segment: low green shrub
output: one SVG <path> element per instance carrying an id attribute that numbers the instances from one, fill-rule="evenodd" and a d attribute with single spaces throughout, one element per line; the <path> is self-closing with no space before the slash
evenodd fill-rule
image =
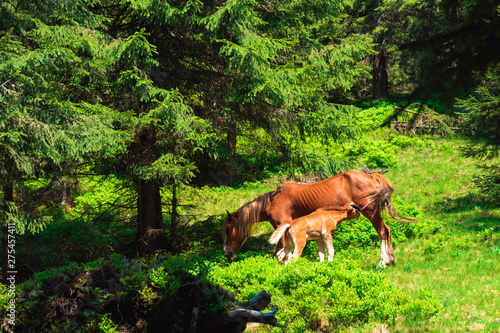
<path id="1" fill-rule="evenodd" d="M 419 136 L 410 136 L 402 135 L 394 133 L 390 133 L 387 137 L 387 141 L 391 144 L 403 149 L 411 148 L 417 150 L 419 150 L 430 146 L 431 142 Z"/>
<path id="2" fill-rule="evenodd" d="M 401 242 L 426 234 L 430 234 L 439 228 L 440 224 L 435 222 L 428 221 L 420 209 L 413 205 L 399 198 L 392 198 L 397 211 L 402 215 L 409 218 L 417 219 L 417 222 L 402 223 L 383 216 L 385 223 L 391 228 L 393 244 L 396 246 Z M 371 247 L 378 247 L 380 244 L 379 236 L 369 220 L 364 217 L 357 218 L 359 219 L 345 221 L 340 224 L 334 234 L 333 244 L 335 249 L 346 249 L 350 247 L 355 247 L 363 249 Z"/>
<path id="3" fill-rule="evenodd" d="M 16 322 L 16 332 L 120 332 L 124 331 L 145 332 L 160 332 L 188 328 L 193 307 L 200 306 L 198 321 L 201 328 L 212 319 L 228 311 L 228 304 L 234 300 L 222 289 L 209 283 L 205 276 L 214 266 L 218 266 L 219 258 L 211 260 L 195 256 L 176 256 L 168 254 L 157 258 L 134 260 L 115 254 L 108 260 L 102 260 L 85 264 L 75 264 L 38 273 L 31 279 L 16 287 L 16 302 L 18 311 L 22 314 Z M 0 315 L 5 316 L 8 299 L 7 290 L 0 285 Z"/>
<path id="4" fill-rule="evenodd" d="M 122 183 L 114 176 L 98 176 L 94 177 L 81 177 L 77 194 L 74 200 L 74 204 L 71 211 L 72 216 L 84 216 L 88 214 L 92 215 L 96 212 L 100 212 L 105 210 L 106 206 L 117 201 L 123 194 L 120 190 L 122 187 Z"/>
<path id="5" fill-rule="evenodd" d="M 376 140 L 370 137 L 364 136 L 354 143 L 352 145 L 348 154 L 349 157 L 355 159 L 366 166 L 371 169 L 393 167 L 397 165 L 399 161 L 399 159 L 397 155 L 398 147 L 385 140 Z"/>
<path id="6" fill-rule="evenodd" d="M 92 321 L 85 327 L 84 331 L 88 332 L 92 332 L 115 333 L 119 333 L 120 331 L 113 322 L 110 318 L 110 314 L 109 313 L 107 314 L 101 315 L 97 318 Z"/>
<path id="7" fill-rule="evenodd" d="M 394 105 L 390 103 L 385 103 L 377 106 L 368 108 L 361 111 L 357 113 L 356 122 L 357 124 L 363 131 L 376 129 L 386 122 L 388 118 L 394 114 Z"/>
<path id="8" fill-rule="evenodd" d="M 345 221 L 340 224 L 333 235 L 333 245 L 335 250 L 346 249 L 351 246 L 362 249 L 370 247 L 377 246 L 379 240 L 379 236 L 369 220 L 363 217 L 357 218 L 359 219 Z"/>
<path id="9" fill-rule="evenodd" d="M 5 285 L 0 283 L 0 311 L 3 312 L 8 312 L 8 307 L 10 303 L 11 298 L 12 298 L 9 294 L 9 288 Z"/>
<path id="10" fill-rule="evenodd" d="M 433 293 L 422 293 L 421 297 L 414 299 L 403 291 L 396 288 L 386 280 L 383 272 L 367 271 L 360 268 L 360 262 L 346 259 L 320 263 L 300 258 L 285 266 L 278 264 L 275 259 L 265 256 L 254 256 L 234 263 L 226 267 L 216 267 L 209 272 L 209 279 L 212 283 L 220 285 L 236 294 L 239 300 L 246 301 L 263 289 L 272 294 L 273 304 L 279 307 L 277 315 L 279 322 L 288 324 L 287 332 L 314 332 L 320 329 L 330 331 L 340 331 L 352 326 L 361 326 L 375 322 L 389 323 L 394 327 L 398 316 L 411 316 L 427 319 L 437 313 L 442 306 Z M 280 331 L 267 327 L 261 327 L 261 331 Z"/>

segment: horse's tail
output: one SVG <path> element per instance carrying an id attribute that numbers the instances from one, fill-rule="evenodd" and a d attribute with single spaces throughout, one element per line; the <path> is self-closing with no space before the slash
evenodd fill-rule
<path id="1" fill-rule="evenodd" d="M 386 181 L 386 186 L 381 186 L 371 193 L 369 196 L 370 203 L 375 202 L 378 206 L 375 212 L 387 212 L 392 219 L 402 223 L 417 222 L 420 220 L 408 218 L 404 216 L 397 212 L 391 199 L 391 196 L 394 190 L 390 184 Z"/>
<path id="2" fill-rule="evenodd" d="M 278 242 L 282 237 L 285 232 L 290 228 L 290 224 L 286 224 L 279 227 L 274 231 L 269 240 L 269 243 L 272 244 L 277 244 Z"/>

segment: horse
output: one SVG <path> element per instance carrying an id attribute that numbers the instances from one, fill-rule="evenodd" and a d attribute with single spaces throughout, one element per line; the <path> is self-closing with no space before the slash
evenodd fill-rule
<path id="1" fill-rule="evenodd" d="M 343 221 L 357 218 L 360 215 L 352 205 L 341 207 L 329 207 L 320 209 L 308 215 L 296 219 L 287 224 L 281 226 L 276 229 L 269 239 L 269 243 L 276 244 L 285 234 L 285 247 L 275 254 L 280 262 L 284 260 L 286 266 L 290 260 L 288 254 L 293 252 L 293 259 L 297 259 L 301 254 L 306 244 L 307 240 L 316 240 L 319 252 L 320 262 L 324 262 L 325 252 L 325 244 L 328 250 L 328 261 L 333 261 L 334 251 L 332 240 L 332 232 L 336 230 L 338 224 Z"/>
<path id="2" fill-rule="evenodd" d="M 388 266 L 397 262 L 394 255 L 390 228 L 384 223 L 381 213 L 386 212 L 395 220 L 404 223 L 418 221 L 403 216 L 396 211 L 391 199 L 394 189 L 390 183 L 379 173 L 366 174 L 355 170 L 351 170 L 314 183 L 307 184 L 292 182 L 285 183 L 274 190 L 266 193 L 251 201 L 246 203 L 232 214 L 226 211 L 228 216 L 223 223 L 222 228 L 223 241 L 224 245 L 223 250 L 225 255 L 228 259 L 233 260 L 250 234 L 252 226 L 258 222 L 269 221 L 275 229 L 284 224 L 289 224 L 292 220 L 309 214 L 319 209 L 331 206 L 344 206 L 352 203 L 372 224 L 381 240 L 381 266 Z M 276 248 L 275 254 L 285 246 L 285 241 L 282 237 Z"/>

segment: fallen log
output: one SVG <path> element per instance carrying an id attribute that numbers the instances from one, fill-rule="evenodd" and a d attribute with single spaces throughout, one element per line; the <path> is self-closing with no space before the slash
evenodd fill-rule
<path id="1" fill-rule="evenodd" d="M 279 324 L 275 315 L 278 309 L 276 306 L 271 312 L 264 313 L 260 311 L 270 304 L 271 300 L 271 296 L 264 290 L 243 305 L 249 308 L 242 308 L 229 311 L 226 315 L 215 319 L 202 331 L 206 332 L 229 333 L 242 333 L 247 327 L 247 323 L 260 323 L 282 328 L 287 327 L 288 326 Z"/>
<path id="2" fill-rule="evenodd" d="M 259 311 L 263 310 L 266 306 L 270 304 L 271 300 L 271 295 L 269 294 L 264 290 L 261 291 L 261 292 L 248 301 L 248 302 L 244 303 L 244 308 L 247 309 L 255 310 Z"/>
<path id="3" fill-rule="evenodd" d="M 366 174 L 372 174 L 376 173 L 383 174 L 388 172 L 389 171 L 388 169 L 374 170 L 369 169 L 367 166 L 362 163 L 358 162 L 355 162 L 360 165 L 361 165 L 361 172 L 365 173 Z"/>
<path id="4" fill-rule="evenodd" d="M 422 129 L 437 129 L 440 127 L 436 126 L 421 124 L 413 124 L 413 125 L 408 122 L 393 121 L 392 124 L 396 129 L 399 127 L 405 128 L 408 127 Z M 460 130 L 460 127 L 447 127 L 451 130 L 455 130 L 456 131 Z"/>
<path id="5" fill-rule="evenodd" d="M 275 307 L 272 311 L 267 313 L 263 313 L 259 311 L 243 309 L 239 309 L 235 310 L 229 312 L 228 316 L 229 320 L 239 323 L 237 330 L 235 332 L 239 333 L 243 332 L 246 328 L 247 324 L 251 322 L 256 323 L 261 323 L 268 324 L 272 326 L 283 328 L 288 326 L 279 324 L 275 314 L 279 308 Z"/>

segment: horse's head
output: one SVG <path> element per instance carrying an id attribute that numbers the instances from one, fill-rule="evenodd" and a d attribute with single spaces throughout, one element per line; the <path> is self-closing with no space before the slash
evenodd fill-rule
<path id="1" fill-rule="evenodd" d="M 237 254 L 241 248 L 247 237 L 245 233 L 241 232 L 241 227 L 238 220 L 239 214 L 238 212 L 231 214 L 227 212 L 228 215 L 224 222 L 222 226 L 222 232 L 224 241 L 224 245 L 223 249 L 226 257 L 231 260 L 235 259 Z"/>

